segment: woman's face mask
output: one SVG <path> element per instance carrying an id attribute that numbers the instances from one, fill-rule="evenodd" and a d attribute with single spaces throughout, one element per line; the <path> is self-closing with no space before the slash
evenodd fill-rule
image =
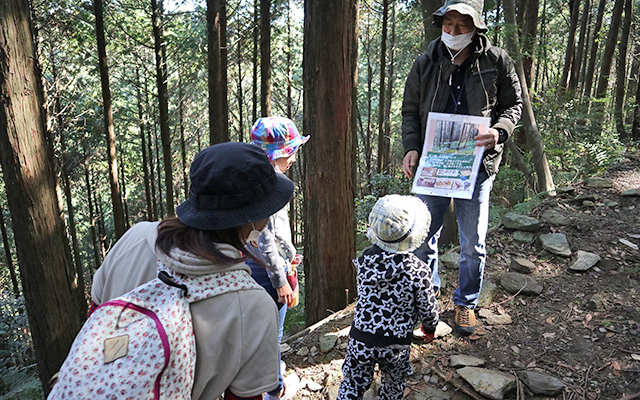
<path id="1" fill-rule="evenodd" d="M 464 34 L 452 35 L 443 31 L 441 37 L 442 42 L 450 49 L 454 51 L 458 51 L 464 48 L 472 42 L 473 37 L 475 33 L 475 29 L 474 31 Z"/>
<path id="2" fill-rule="evenodd" d="M 250 232 L 246 240 L 246 243 L 257 243 L 258 240 L 261 235 L 266 228 L 268 224 L 265 224 L 263 228 L 260 230 L 256 229 L 256 228 L 252 222 L 251 224 L 253 229 Z"/>

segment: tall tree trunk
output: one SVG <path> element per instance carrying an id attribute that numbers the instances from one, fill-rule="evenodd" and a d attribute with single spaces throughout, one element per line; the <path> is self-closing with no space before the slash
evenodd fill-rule
<path id="1" fill-rule="evenodd" d="M 305 231 L 305 263 L 306 293 L 305 316 L 307 325 L 319 321 L 331 312 L 345 307 L 345 290 L 350 302 L 356 295 L 355 275 L 350 261 L 355 255 L 353 188 L 353 132 L 354 92 L 356 71 L 358 0 L 305 0 L 303 63 L 304 93 L 304 132 L 314 132 L 315 139 L 307 145 L 305 159 L 305 227 L 314 227 Z M 325 189 L 331 184 L 331 192 Z"/>
<path id="2" fill-rule="evenodd" d="M 75 218 L 75 212 L 72 200 L 71 184 L 69 176 L 70 174 L 66 152 L 66 139 L 61 125 L 59 124 L 60 139 L 62 166 L 62 176 L 68 216 L 69 222 L 68 229 L 72 247 L 73 256 L 73 260 L 78 281 L 78 287 L 81 288 L 82 298 L 86 301 L 84 294 L 85 289 L 84 274 L 81 257 L 80 257 Z M 56 97 L 57 109 L 60 110 L 59 97 Z M 61 115 L 61 111 L 58 111 L 58 115 Z"/>
<path id="3" fill-rule="evenodd" d="M 538 192 L 545 192 L 551 195 L 555 195 L 555 189 L 544 148 L 535 119 L 531 103 L 529 92 L 524 74 L 524 70 L 521 56 L 517 31 L 514 29 L 512 34 L 506 36 L 506 41 L 508 49 L 515 61 L 522 88 L 523 110 L 523 118 L 522 123 L 527 133 L 527 138 L 528 146 L 532 153 L 532 159 L 537 175 L 539 188 Z M 504 16 L 506 22 L 515 25 L 516 21 L 514 0 L 504 0 Z"/>
<path id="4" fill-rule="evenodd" d="M 496 2 L 495 11 L 495 23 L 498 24 L 500 20 L 501 0 L 497 0 Z M 493 41 L 494 45 L 499 46 L 499 38 L 498 34 L 500 29 L 496 29 L 495 28 Z"/>
<path id="5" fill-rule="evenodd" d="M 64 129 L 62 105 L 60 95 L 57 63 L 52 53 L 51 60 L 52 72 L 55 90 L 55 100 L 54 100 L 56 116 L 56 126 L 58 133 L 60 145 L 60 163 L 63 186 L 69 222 L 68 227 L 68 233 L 71 238 L 72 246 L 73 259 L 78 281 L 78 285 L 85 301 L 84 294 L 85 289 L 84 274 L 79 249 L 76 228 L 74 207 L 73 206 L 70 179 L 69 163 L 67 159 L 66 140 Z"/>
<path id="6" fill-rule="evenodd" d="M 570 26 L 566 50 L 563 70 L 560 85 L 561 90 L 566 90 L 568 87 L 570 73 L 574 64 L 575 54 L 575 37 L 579 18 L 579 12 L 581 0 L 570 0 Z"/>
<path id="7" fill-rule="evenodd" d="M 89 212 L 89 219 L 92 245 L 94 262 L 94 272 L 99 268 L 101 261 L 99 256 L 98 243 L 98 237 L 96 229 L 96 220 L 94 211 L 93 194 L 88 161 L 85 147 L 83 144 L 83 157 L 85 181 L 87 192 L 87 197 Z"/>
<path id="8" fill-rule="evenodd" d="M 576 54 L 571 70 L 571 76 L 569 82 L 569 91 L 574 92 L 577 90 L 580 76 L 580 71 L 582 64 L 582 59 L 584 53 L 587 29 L 587 23 L 590 12 L 590 0 L 584 0 L 583 10 L 580 25 L 580 32 Z"/>
<path id="9" fill-rule="evenodd" d="M 238 142 L 244 142 L 244 93 L 242 83 L 243 85 L 243 68 L 242 64 L 243 60 L 242 52 L 244 47 L 244 38 L 241 25 L 241 21 L 239 17 L 238 22 L 238 28 L 237 32 L 238 36 L 238 43 L 236 48 L 237 54 L 237 91 L 238 113 L 239 116 L 238 121 Z"/>
<path id="10" fill-rule="evenodd" d="M 96 21 L 96 30 L 98 54 L 104 113 L 104 126 L 107 143 L 107 159 L 109 168 L 108 173 L 110 183 L 114 225 L 117 240 L 125 233 L 124 214 L 119 185 L 118 180 L 118 175 L 113 118 L 106 51 L 106 44 L 104 31 L 103 5 L 102 0 L 93 0 L 94 10 Z"/>
<path id="11" fill-rule="evenodd" d="M 180 76 L 178 85 L 179 93 L 179 123 L 180 141 L 181 167 L 183 187 L 184 199 L 186 200 L 189 195 L 188 165 L 186 153 L 185 133 L 184 124 L 184 99 L 183 84 Z"/>
<path id="12" fill-rule="evenodd" d="M 166 62 L 166 42 L 164 38 L 163 27 L 163 0 L 151 0 L 155 58 L 156 62 L 156 77 L 158 94 L 159 112 L 159 122 L 160 126 L 166 189 L 166 208 L 167 216 L 175 216 L 173 190 L 172 154 L 171 147 L 171 137 L 169 123 L 168 96 L 167 84 L 168 76 Z"/>
<path id="13" fill-rule="evenodd" d="M 148 151 L 149 173 L 151 189 L 152 210 L 152 221 L 159 220 L 158 204 L 160 196 L 158 196 L 156 191 L 155 172 L 155 167 L 156 163 L 153 150 L 156 142 L 155 135 L 156 137 L 155 118 L 150 116 L 155 114 L 155 108 L 151 106 L 149 99 L 149 94 L 146 77 L 144 81 L 145 85 L 145 102 L 147 110 L 153 110 L 152 114 L 147 116 L 147 141 Z M 154 133 L 152 138 L 152 124 Z"/>
<path id="14" fill-rule="evenodd" d="M 637 82 L 635 101 L 633 112 L 633 119 L 632 130 L 631 135 L 634 140 L 640 140 L 640 79 L 638 79 Z"/>
<path id="15" fill-rule="evenodd" d="M 522 31 L 523 35 L 523 65 L 528 87 L 532 87 L 534 70 L 535 56 L 537 49 L 537 34 L 538 18 L 539 0 L 527 0 L 522 13 L 523 17 L 523 27 Z"/>
<path id="16" fill-rule="evenodd" d="M 229 120 L 228 91 L 228 61 L 227 38 L 227 25 L 226 10 L 227 0 L 221 2 L 220 17 L 220 65 L 221 83 L 220 94 L 221 98 L 222 122 L 223 130 L 224 134 L 223 138 L 225 142 L 230 141 L 229 126 Z"/>
<path id="17" fill-rule="evenodd" d="M 158 142 L 158 137 L 157 126 L 154 122 L 154 142 L 155 152 L 156 170 L 158 171 L 157 178 L 158 201 L 159 211 L 159 218 L 161 221 L 164 217 L 164 213 L 163 202 L 160 200 L 163 198 L 162 183 L 162 175 L 160 172 L 162 169 L 161 160 L 160 156 L 159 151 L 160 146 Z M 165 190 L 169 190 L 168 186 L 165 184 Z"/>
<path id="18" fill-rule="evenodd" d="M 17 299 L 20 295 L 20 287 L 18 282 L 9 242 L 6 226 L 4 218 L 4 211 L 0 206 L 0 230 L 2 237 L 5 256 L 7 266 L 9 270 L 11 282 L 14 295 Z"/>
<path id="19" fill-rule="evenodd" d="M 396 35 L 395 37 L 396 22 L 395 5 L 392 5 L 391 28 L 391 34 L 389 44 L 388 82 L 387 80 L 384 119 L 384 133 L 385 143 L 386 161 L 384 170 L 389 172 L 390 162 L 391 154 L 390 156 L 391 148 L 390 144 L 391 134 L 391 113 L 393 96 L 394 82 L 395 77 L 394 73 L 395 53 L 395 43 Z"/>
<path id="20" fill-rule="evenodd" d="M 596 92 L 596 98 L 604 98 L 608 89 L 609 77 L 619 31 L 621 23 L 624 0 L 616 0 L 612 14 L 611 24 L 604 49 L 600 71 L 600 75 Z"/>
<path id="21" fill-rule="evenodd" d="M 292 119 L 292 101 L 293 103 L 292 94 L 292 56 L 293 40 L 291 32 L 291 4 L 290 0 L 287 0 L 287 35 L 286 66 L 286 77 L 287 81 L 286 100 L 286 114 L 289 119 Z"/>
<path id="22" fill-rule="evenodd" d="M 271 4 L 271 0 L 260 0 L 260 26 L 261 40 L 260 44 L 261 58 L 261 114 L 263 117 L 270 116 L 272 111 L 271 98 L 271 49 L 270 10 Z"/>
<path id="23" fill-rule="evenodd" d="M 592 90 L 595 72 L 595 67 L 598 49 L 602 47 L 602 43 L 600 41 L 600 33 L 606 4 L 606 0 L 600 0 L 594 29 L 593 31 L 593 35 L 587 71 L 584 80 L 584 96 L 591 97 Z"/>
<path id="24" fill-rule="evenodd" d="M 86 309 L 71 259 L 71 254 L 66 238 L 65 226 L 59 207 L 53 163 L 46 141 L 46 126 L 47 120 L 41 74 L 31 21 L 28 1 L 14 0 L 1 0 L 0 5 L 0 103 L 0 161 L 4 178 L 28 316 L 37 365 L 45 395 L 51 391 L 48 382 L 62 364 L 86 314 Z"/>
<path id="25" fill-rule="evenodd" d="M 379 174 L 386 173 L 389 160 L 389 154 L 388 149 L 390 141 L 384 134 L 384 121 L 385 99 L 384 95 L 385 91 L 386 67 L 386 55 L 388 24 L 388 12 L 389 0 L 382 0 L 382 29 L 380 51 L 380 69 L 379 92 L 378 115 L 378 148 L 377 171 Z"/>
<path id="26" fill-rule="evenodd" d="M 152 205 L 150 185 L 150 180 L 148 164 L 148 155 L 146 143 L 145 124 L 145 118 L 143 113 L 143 109 L 141 91 L 141 84 L 138 67 L 136 67 L 136 90 L 137 104 L 139 124 L 141 144 L 142 162 L 146 208 L 146 214 L 145 218 L 149 220 L 154 220 Z"/>
<path id="27" fill-rule="evenodd" d="M 373 74 L 373 62 L 371 58 L 371 48 L 370 25 L 370 20 L 367 24 L 366 37 L 366 44 L 365 48 L 366 53 L 367 73 L 367 120 L 366 131 L 363 135 L 365 165 L 366 189 L 368 194 L 369 181 L 372 173 L 372 124 Z"/>
<path id="28" fill-rule="evenodd" d="M 119 157 L 119 161 L 120 179 L 122 190 L 122 199 L 124 210 L 125 224 L 125 228 L 128 230 L 130 227 L 129 218 L 129 214 L 127 198 L 126 185 L 126 181 L 124 163 L 124 159 L 121 146 L 119 146 L 118 149 Z"/>
<path id="29" fill-rule="evenodd" d="M 424 37 L 425 41 L 424 44 L 423 49 L 426 50 L 428 44 L 433 40 L 441 36 L 442 31 L 440 27 L 435 26 L 433 23 L 433 18 L 432 14 L 439 8 L 444 4 L 444 0 L 420 0 L 422 14 L 422 18 L 424 30 Z"/>
<path id="30" fill-rule="evenodd" d="M 226 102 L 226 88 L 225 75 L 223 72 L 223 61 L 226 65 L 226 58 L 223 59 L 222 46 L 225 35 L 223 35 L 222 30 L 227 24 L 222 20 L 226 18 L 224 4 L 224 0 L 207 0 L 207 21 L 208 43 L 208 79 L 209 101 L 209 111 L 210 145 L 229 141 L 229 136 L 225 113 L 227 109 Z"/>
<path id="31" fill-rule="evenodd" d="M 627 133 L 625 127 L 623 108 L 625 99 L 626 79 L 626 66 L 627 50 L 631 25 L 633 4 L 631 0 L 626 0 L 624 10 L 625 15 L 619 45 L 616 76 L 616 93 L 614 111 L 616 125 L 616 129 L 620 139 L 627 140 Z"/>
<path id="32" fill-rule="evenodd" d="M 258 53 L 259 29 L 259 14 L 260 0 L 254 0 L 253 29 L 252 28 L 253 38 L 252 65 L 253 65 L 252 82 L 252 119 L 250 124 L 254 124 L 258 117 Z"/>

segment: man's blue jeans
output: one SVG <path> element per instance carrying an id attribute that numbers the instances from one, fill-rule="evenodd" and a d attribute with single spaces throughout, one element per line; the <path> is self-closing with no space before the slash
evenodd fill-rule
<path id="1" fill-rule="evenodd" d="M 483 274 L 486 261 L 486 236 L 488 228 L 489 210 L 489 199 L 495 175 L 489 177 L 482 167 L 475 186 L 472 199 L 454 199 L 455 208 L 460 238 L 461 257 L 458 286 L 453 296 L 454 304 L 472 308 L 476 308 L 483 279 Z M 438 273 L 438 241 L 442 229 L 444 216 L 450 204 L 450 197 L 418 195 L 428 207 L 431 213 L 431 225 L 428 237 L 419 249 L 415 250 L 414 254 L 431 266 L 434 286 L 437 291 L 441 287 L 441 282 Z"/>

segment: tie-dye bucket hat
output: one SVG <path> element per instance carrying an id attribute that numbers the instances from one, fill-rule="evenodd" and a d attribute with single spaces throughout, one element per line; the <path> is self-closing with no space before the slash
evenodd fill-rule
<path id="1" fill-rule="evenodd" d="M 257 120 L 253 126 L 251 132 L 251 139 L 253 143 L 259 145 L 267 154 L 271 161 L 280 158 L 291 157 L 298 149 L 298 148 L 309 140 L 310 136 L 301 136 L 292 120 L 284 117 L 262 117 Z"/>

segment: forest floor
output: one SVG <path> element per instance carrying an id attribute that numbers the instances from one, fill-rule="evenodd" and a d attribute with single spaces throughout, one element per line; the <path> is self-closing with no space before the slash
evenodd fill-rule
<path id="1" fill-rule="evenodd" d="M 408 377 L 405 397 L 412 400 L 443 399 L 485 399 L 450 367 L 449 356 L 459 354 L 479 357 L 486 362 L 485 368 L 501 371 L 516 376 L 519 371 L 535 369 L 560 379 L 567 385 L 562 393 L 554 397 L 534 395 L 519 381 L 515 389 L 506 395 L 504 399 L 559 399 L 616 400 L 637 398 L 640 392 L 640 253 L 636 245 L 640 243 L 640 196 L 620 196 L 623 191 L 640 188 L 640 155 L 617 164 L 600 176 L 613 179 L 613 188 L 594 188 L 583 182 L 576 183 L 574 192 L 545 199 L 529 215 L 538 218 L 545 210 L 556 209 L 571 221 L 568 225 L 558 227 L 544 224 L 538 233 L 565 233 L 571 248 L 572 257 L 564 258 L 543 250 L 538 240 L 524 244 L 514 240 L 511 231 L 501 226 L 490 229 L 488 240 L 489 255 L 485 272 L 485 286 L 493 284 L 497 287 L 484 307 L 497 315 L 508 314 L 513 323 L 505 325 L 489 325 L 483 318 L 479 318 L 476 333 L 466 339 L 449 334 L 426 345 L 414 339 L 411 358 L 415 374 Z M 353 310 L 352 306 L 331 316 L 314 329 L 286 340 L 284 360 L 287 364 L 286 377 L 294 373 L 303 381 L 294 399 L 335 399 L 339 384 Z M 539 296 L 510 295 L 500 287 L 500 276 L 509 269 L 513 258 L 525 258 L 536 264 L 531 276 L 544 288 Z M 454 312 L 451 297 L 457 283 L 457 270 L 443 269 L 446 281 L 440 301 L 441 320 L 453 327 Z M 602 258 L 595 266 L 580 274 L 570 270 L 578 250 L 596 253 Z M 335 345 L 327 354 L 320 351 L 320 340 L 329 333 L 339 336 Z M 575 197 L 586 194 L 596 195 L 600 198 L 587 206 Z"/>

